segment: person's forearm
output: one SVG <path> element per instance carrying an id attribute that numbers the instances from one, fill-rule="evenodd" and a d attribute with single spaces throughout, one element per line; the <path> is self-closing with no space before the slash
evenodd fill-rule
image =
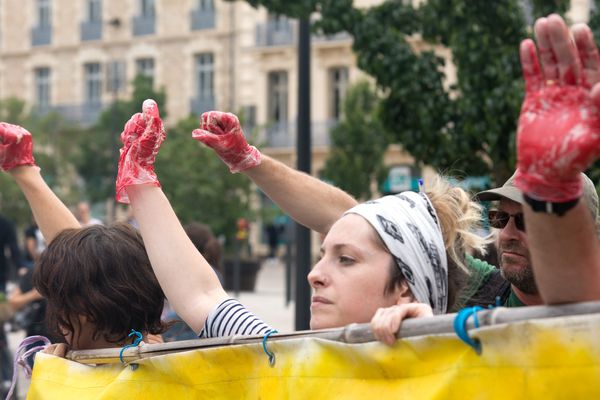
<path id="1" fill-rule="evenodd" d="M 195 247 L 183 229 L 166 197 L 160 188 L 148 185 L 133 185 L 127 187 L 127 191 L 135 217 L 139 225 L 147 252 L 156 276 L 171 305 L 177 314 L 198 334 L 203 327 L 208 313 L 219 303 L 228 297 L 212 268 Z"/>
<path id="2" fill-rule="evenodd" d="M 38 225 L 46 241 L 49 243 L 55 238 L 57 234 L 66 229 L 75 228 L 79 228 L 80 224 L 70 211 L 52 191 L 47 185 L 41 176 L 38 168 L 34 166 L 19 166 L 9 171 L 24 194 L 29 204 Z"/>
<path id="3" fill-rule="evenodd" d="M 537 285 L 543 300 L 548 304 L 554 304 L 596 300 L 600 300 L 600 246 L 595 229 L 594 223 L 585 202 L 581 199 L 578 204 L 564 215 L 560 217 L 550 214 L 533 212 L 528 205 L 524 205 L 524 210 L 529 248 Z"/>
<path id="4" fill-rule="evenodd" d="M 243 171 L 254 183 L 286 213 L 299 223 L 322 234 L 326 234 L 334 223 L 342 216 L 344 212 L 356 205 L 357 201 L 342 190 L 299 171 L 293 169 L 263 154 L 261 164 L 253 168 Z"/>
<path id="5" fill-rule="evenodd" d="M 13 310 L 17 311 L 21 309 L 31 302 L 42 299 L 43 298 L 39 292 L 35 288 L 25 293 L 19 291 L 13 294 L 9 299 L 9 303 Z"/>

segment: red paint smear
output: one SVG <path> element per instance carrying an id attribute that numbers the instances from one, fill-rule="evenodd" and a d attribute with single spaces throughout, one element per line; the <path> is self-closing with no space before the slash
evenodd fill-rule
<path id="1" fill-rule="evenodd" d="M 514 183 L 524 192 L 544 200 L 559 202 L 571 200 L 580 197 L 582 192 L 582 184 L 579 173 L 587 168 L 600 154 L 600 118 L 598 110 L 591 102 L 588 91 L 580 87 L 567 85 L 552 85 L 527 94 L 523 104 L 519 121 L 517 140 L 518 162 L 518 174 Z"/>
<path id="2" fill-rule="evenodd" d="M 126 187 L 131 185 L 148 184 L 160 187 L 153 165 L 161 145 L 166 137 L 162 121 L 159 116 L 158 107 L 155 102 L 146 100 L 143 105 L 144 113 L 137 113 L 127 122 L 121 135 L 123 146 L 120 151 L 120 155 L 116 185 L 116 200 L 122 203 L 130 203 L 126 191 Z"/>
<path id="3" fill-rule="evenodd" d="M 237 117 L 233 114 L 216 111 L 211 111 L 206 113 L 202 114 L 200 121 L 200 129 L 193 130 L 192 137 L 213 149 L 218 155 L 229 167 L 231 172 L 238 172 L 251 168 L 260 164 L 261 158 L 260 152 L 253 146 L 249 145 L 246 140 Z"/>
<path id="4" fill-rule="evenodd" d="M 4 122 L 0 122 L 0 169 L 7 171 L 17 166 L 30 165 L 35 165 L 35 160 L 32 152 L 33 146 L 31 134 L 25 129 L 20 126 L 9 124 Z"/>

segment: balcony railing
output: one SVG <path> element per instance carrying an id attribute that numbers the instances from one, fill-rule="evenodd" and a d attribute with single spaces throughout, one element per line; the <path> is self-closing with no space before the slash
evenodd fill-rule
<path id="1" fill-rule="evenodd" d="M 66 120 L 78 124 L 83 127 L 88 127 L 96 123 L 104 107 L 101 103 L 85 103 L 83 104 L 64 104 L 52 106 L 34 107 L 32 111 L 33 114 L 39 116 L 44 116 L 53 113 L 57 113 Z"/>
<path id="2" fill-rule="evenodd" d="M 295 26 L 291 21 L 287 20 L 279 21 L 270 21 L 264 24 L 257 25 L 256 30 L 256 45 L 260 47 L 290 45 L 296 42 Z"/>
<path id="3" fill-rule="evenodd" d="M 81 41 L 100 40 L 102 39 L 102 21 L 85 21 L 80 24 L 80 31 Z"/>
<path id="4" fill-rule="evenodd" d="M 52 29 L 50 26 L 39 26 L 31 28 L 31 34 L 32 46 L 37 46 L 48 45 L 51 43 Z"/>
<path id="5" fill-rule="evenodd" d="M 268 21 L 267 23 L 257 25 L 256 30 L 256 46 L 259 47 L 282 46 L 286 46 L 295 44 L 297 40 L 297 22 L 289 20 L 280 21 Z M 311 41 L 316 42 L 327 42 L 351 40 L 352 36 L 346 32 L 341 32 L 331 35 L 311 35 Z"/>
<path id="6" fill-rule="evenodd" d="M 136 36 L 150 35 L 155 33 L 155 16 L 134 16 L 133 19 L 133 35 Z"/>
<path id="7" fill-rule="evenodd" d="M 211 29 L 215 28 L 215 21 L 216 15 L 215 10 L 203 11 L 205 10 L 194 10 L 190 12 L 191 30 L 198 30 Z"/>
<path id="8" fill-rule="evenodd" d="M 347 32 L 343 31 L 332 35 L 312 35 L 311 39 L 315 42 L 324 42 L 337 41 L 352 40 L 352 36 Z"/>
<path id="9" fill-rule="evenodd" d="M 209 97 L 207 98 L 195 98 L 190 100 L 190 105 L 191 113 L 198 116 L 206 111 L 210 111 L 215 109 L 215 97 Z"/>
<path id="10" fill-rule="evenodd" d="M 259 140 L 266 142 L 267 147 L 284 148 L 292 148 L 296 146 L 297 133 L 297 126 L 295 122 L 289 122 L 287 123 L 278 123 L 267 126 L 263 131 Z M 330 145 L 330 130 L 338 124 L 338 120 L 330 120 L 314 122 L 311 125 L 311 145 L 321 147 Z"/>

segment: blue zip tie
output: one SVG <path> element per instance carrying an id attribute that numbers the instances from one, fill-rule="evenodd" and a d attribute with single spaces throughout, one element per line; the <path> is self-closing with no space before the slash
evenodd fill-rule
<path id="1" fill-rule="evenodd" d="M 121 363 L 124 363 L 123 356 L 124 351 L 128 348 L 137 347 L 142 340 L 143 337 L 141 333 L 133 329 L 132 329 L 128 337 L 135 336 L 133 335 L 137 336 L 132 344 L 124 346 L 121 350 L 119 356 Z M 137 369 L 137 364 L 131 364 L 132 371 L 133 370 Z"/>
<path id="2" fill-rule="evenodd" d="M 455 332 L 460 339 L 468 345 L 473 348 L 478 355 L 481 354 L 482 349 L 480 341 L 477 339 L 472 339 L 468 334 L 466 327 L 467 321 L 471 315 L 473 315 L 475 328 L 479 328 L 479 322 L 477 316 L 477 312 L 483 310 L 483 308 L 479 306 L 475 306 L 473 307 L 465 308 L 459 311 L 456 316 L 453 323 Z"/>
<path id="3" fill-rule="evenodd" d="M 264 351 L 267 355 L 269 359 L 269 363 L 271 367 L 275 364 L 275 354 L 267 349 L 267 341 L 270 335 L 276 333 L 278 333 L 278 331 L 273 329 L 273 330 L 268 331 L 264 336 L 262 342 L 263 349 Z"/>
<path id="4" fill-rule="evenodd" d="M 495 307 L 499 307 L 503 306 L 502 305 L 501 297 L 500 296 L 496 296 L 495 301 Z M 494 306 L 491 306 L 490 304 L 489 308 L 494 308 Z"/>

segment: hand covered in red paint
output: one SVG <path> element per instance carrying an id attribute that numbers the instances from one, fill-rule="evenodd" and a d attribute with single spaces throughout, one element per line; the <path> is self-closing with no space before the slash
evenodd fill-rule
<path id="1" fill-rule="evenodd" d="M 200 129 L 193 130 L 192 137 L 213 149 L 217 154 L 229 167 L 232 173 L 243 171 L 247 169 L 255 167 L 261 163 L 261 154 L 256 147 L 248 145 L 238 119 L 234 114 L 215 111 L 211 111 L 202 114 L 200 121 Z"/>
<path id="2" fill-rule="evenodd" d="M 591 90 L 587 78 L 593 76 L 582 70 L 582 62 L 564 21 L 557 15 L 552 15 L 547 18 L 540 18 L 535 25 L 535 33 L 538 46 L 538 52 L 543 64 L 543 71 L 540 66 L 533 41 L 528 39 L 521 42 L 520 53 L 526 89 L 526 95 L 522 107 L 518 125 L 517 140 L 517 155 L 518 161 L 515 185 L 523 192 L 536 199 L 555 202 L 565 202 L 581 197 L 583 190 L 583 184 L 580 174 L 600 156 L 600 113 L 598 109 L 600 88 L 596 86 Z"/>
<path id="3" fill-rule="evenodd" d="M 35 165 L 35 161 L 32 152 L 33 144 L 31 134 L 27 130 L 20 126 L 2 122 L 0 122 L 0 169 L 7 171 L 19 166 L 28 165 Z"/>
<path id="4" fill-rule="evenodd" d="M 396 341 L 396 334 L 400 328 L 402 321 L 408 318 L 416 318 L 433 316 L 433 310 L 428 304 L 418 303 L 406 303 L 384 308 L 379 308 L 373 317 L 370 324 L 374 335 L 378 341 L 382 342 L 391 347 Z"/>
<path id="5" fill-rule="evenodd" d="M 165 138 L 165 132 L 159 114 L 158 106 L 154 100 L 149 99 L 144 101 L 142 108 L 143 112 L 134 114 L 125 125 L 121 137 L 123 145 L 121 149 L 116 184 L 116 201 L 128 204 L 129 200 L 126 190 L 127 186 L 145 184 L 161 187 L 155 172 L 153 164 L 159 149 Z"/>

